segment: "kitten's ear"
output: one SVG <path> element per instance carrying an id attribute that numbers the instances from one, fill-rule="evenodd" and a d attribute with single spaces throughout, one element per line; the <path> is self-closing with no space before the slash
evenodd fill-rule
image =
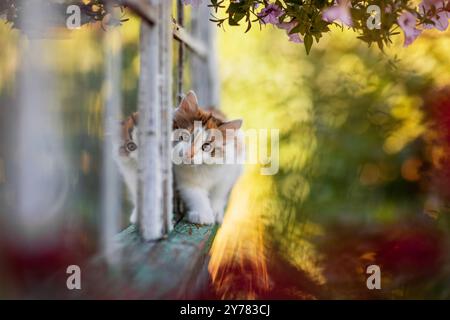
<path id="1" fill-rule="evenodd" d="M 195 106 L 198 107 L 198 100 L 196 95 L 194 91 L 190 90 L 187 94 L 185 98 L 190 103 Z"/>
<path id="2" fill-rule="evenodd" d="M 184 112 L 192 113 L 196 112 L 198 109 L 198 101 L 196 95 L 193 91 L 189 91 L 185 97 L 182 100 L 179 107 L 180 109 L 186 111 Z"/>
<path id="3" fill-rule="evenodd" d="M 241 128 L 242 124 L 242 119 L 238 119 L 234 120 L 228 121 L 219 126 L 219 130 L 225 131 L 225 130 L 229 129 L 234 130 L 238 130 Z"/>

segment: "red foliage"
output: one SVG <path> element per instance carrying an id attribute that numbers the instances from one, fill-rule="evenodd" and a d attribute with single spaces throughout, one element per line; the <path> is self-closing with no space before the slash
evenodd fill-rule
<path id="1" fill-rule="evenodd" d="M 92 252 L 92 249 L 87 246 L 84 240 L 84 233 L 73 230 L 70 233 L 62 231 L 52 239 L 57 241 L 45 241 L 37 243 L 31 243 L 26 241 L 22 241 L 4 235 L 0 240 L 0 266 L 4 275 L 7 275 L 10 285 L 14 286 L 14 291 L 18 294 L 21 292 L 33 295 L 34 293 L 45 296 L 53 294 L 50 292 L 35 292 L 43 285 L 47 285 L 51 286 L 50 282 L 56 283 L 54 289 L 65 290 L 65 282 L 67 277 L 66 270 L 69 265 L 77 265 L 81 266 Z"/>
<path id="2" fill-rule="evenodd" d="M 422 220 L 413 222 L 401 221 L 389 226 L 371 226 L 355 225 L 351 226 L 345 225 L 335 225 L 327 229 L 326 236 L 318 243 L 319 251 L 323 253 L 324 272 L 328 282 L 328 286 L 334 291 L 334 295 L 340 298 L 344 297 L 361 299 L 366 298 L 391 298 L 393 292 L 409 285 L 414 285 L 423 281 L 427 282 L 439 273 L 447 258 L 447 238 L 432 224 Z M 366 282 L 367 277 L 366 270 L 369 265 L 379 265 L 382 275 L 382 290 L 367 291 Z"/>

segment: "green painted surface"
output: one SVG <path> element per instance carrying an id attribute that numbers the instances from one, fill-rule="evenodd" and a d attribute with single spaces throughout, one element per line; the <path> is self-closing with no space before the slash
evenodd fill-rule
<path id="1" fill-rule="evenodd" d="M 218 225 L 208 226 L 192 224 L 181 219 L 167 238 L 159 241 L 147 242 L 141 238 L 135 226 L 130 226 L 118 235 L 117 239 L 122 247 L 121 253 L 122 257 L 121 271 L 122 279 L 126 281 L 126 286 L 132 289 L 133 293 L 142 298 L 182 298 L 191 296 L 196 287 L 203 285 L 202 282 L 207 281 L 203 273 L 208 257 L 208 253 L 217 230 Z"/>

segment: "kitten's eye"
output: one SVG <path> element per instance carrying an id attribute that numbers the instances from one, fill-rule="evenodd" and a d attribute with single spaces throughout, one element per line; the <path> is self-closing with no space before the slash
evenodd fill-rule
<path id="1" fill-rule="evenodd" d="M 189 141 L 190 137 L 190 135 L 188 133 L 184 132 L 183 132 L 180 137 L 180 141 L 185 141 L 185 142 Z"/>
<path id="2" fill-rule="evenodd" d="M 210 152 L 212 149 L 212 145 L 210 143 L 206 143 L 202 145 L 202 150 L 205 152 Z"/>
<path id="3" fill-rule="evenodd" d="M 131 141 L 127 143 L 126 146 L 127 150 L 130 152 L 135 151 L 137 149 L 137 145 L 133 142 Z"/>

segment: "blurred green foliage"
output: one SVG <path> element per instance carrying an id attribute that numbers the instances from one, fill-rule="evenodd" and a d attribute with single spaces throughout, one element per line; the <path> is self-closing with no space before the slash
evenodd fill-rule
<path id="1" fill-rule="evenodd" d="M 293 213 L 297 218 L 306 213 L 315 219 L 327 219 L 331 216 L 391 219 L 403 211 L 403 205 L 415 208 L 421 203 L 418 182 L 402 178 L 401 167 L 405 160 L 420 155 L 420 138 L 426 128 L 423 96 L 432 86 L 439 86 L 449 80 L 444 66 L 439 60 L 444 58 L 445 51 L 433 48 L 439 40 L 443 48 L 449 45 L 449 39 L 425 39 L 413 49 L 392 50 L 389 54 L 383 54 L 349 39 L 351 32 L 338 33 L 325 39 L 325 43 L 308 57 L 297 49 L 294 44 L 284 43 L 279 31 L 274 29 L 261 32 L 257 30 L 248 35 L 238 36 L 239 30 L 229 30 L 222 35 L 222 73 L 224 77 L 224 107 L 235 115 L 243 114 L 246 126 L 250 128 L 257 127 L 279 128 L 281 132 L 280 153 L 281 157 L 280 173 L 272 178 L 276 183 L 275 193 L 286 210 L 280 211 Z M 443 69 L 423 70 L 426 65 L 436 63 Z M 260 53 L 256 56 L 247 53 L 250 49 Z M 407 57 L 412 51 L 421 57 Z M 408 211 L 417 215 L 417 210 Z"/>
<path id="2" fill-rule="evenodd" d="M 283 38 L 283 32 L 269 27 L 262 31 L 253 29 L 246 35 L 240 30 L 229 29 L 221 35 L 221 69 L 223 77 L 223 107 L 230 115 L 243 117 L 245 128 L 280 128 L 280 170 L 277 175 L 264 177 L 251 167 L 246 171 L 245 182 L 233 200 L 246 197 L 258 200 L 240 208 L 240 213 L 264 224 L 268 258 L 272 251 L 282 256 L 285 264 L 306 273 L 318 283 L 327 285 L 328 298 L 371 297 L 422 297 L 447 295 L 436 285 L 448 275 L 447 263 L 437 258 L 432 262 L 440 264 L 439 272 L 425 265 L 423 269 L 432 274 L 418 287 L 407 286 L 411 279 L 398 273 L 387 273 L 386 292 L 369 294 L 365 287 L 365 277 L 362 269 L 366 263 L 381 263 L 383 251 L 373 239 L 392 237 L 406 238 L 414 244 L 410 251 L 413 261 L 424 259 L 426 250 L 446 252 L 447 238 L 429 239 L 440 233 L 431 227 L 415 238 L 410 235 L 424 226 L 409 226 L 410 222 L 424 219 L 446 234 L 450 231 L 444 212 L 432 219 L 424 215 L 424 206 L 431 193 L 424 183 L 426 164 L 423 136 L 428 131 L 427 108 L 423 96 L 432 88 L 444 86 L 450 82 L 450 63 L 445 57 L 450 44 L 449 37 L 437 38 L 433 36 L 420 39 L 409 48 L 403 50 L 398 43 L 384 54 L 355 41 L 351 32 L 334 33 L 324 38 L 322 43 L 308 56 L 294 44 L 286 42 Z M 420 241 L 434 243 L 420 254 Z M 405 243 L 395 238 L 392 242 L 402 247 Z M 405 264 L 405 274 L 412 273 L 409 264 Z M 395 224 L 390 233 L 382 228 Z M 259 234 L 256 226 L 253 233 L 255 240 Z M 268 266 L 278 263 L 267 258 Z M 341 260 L 354 259 L 348 265 Z M 359 290 L 348 289 L 357 284 Z M 258 212 L 256 217 L 246 211 Z M 395 253 L 390 259 L 395 264 Z"/>

